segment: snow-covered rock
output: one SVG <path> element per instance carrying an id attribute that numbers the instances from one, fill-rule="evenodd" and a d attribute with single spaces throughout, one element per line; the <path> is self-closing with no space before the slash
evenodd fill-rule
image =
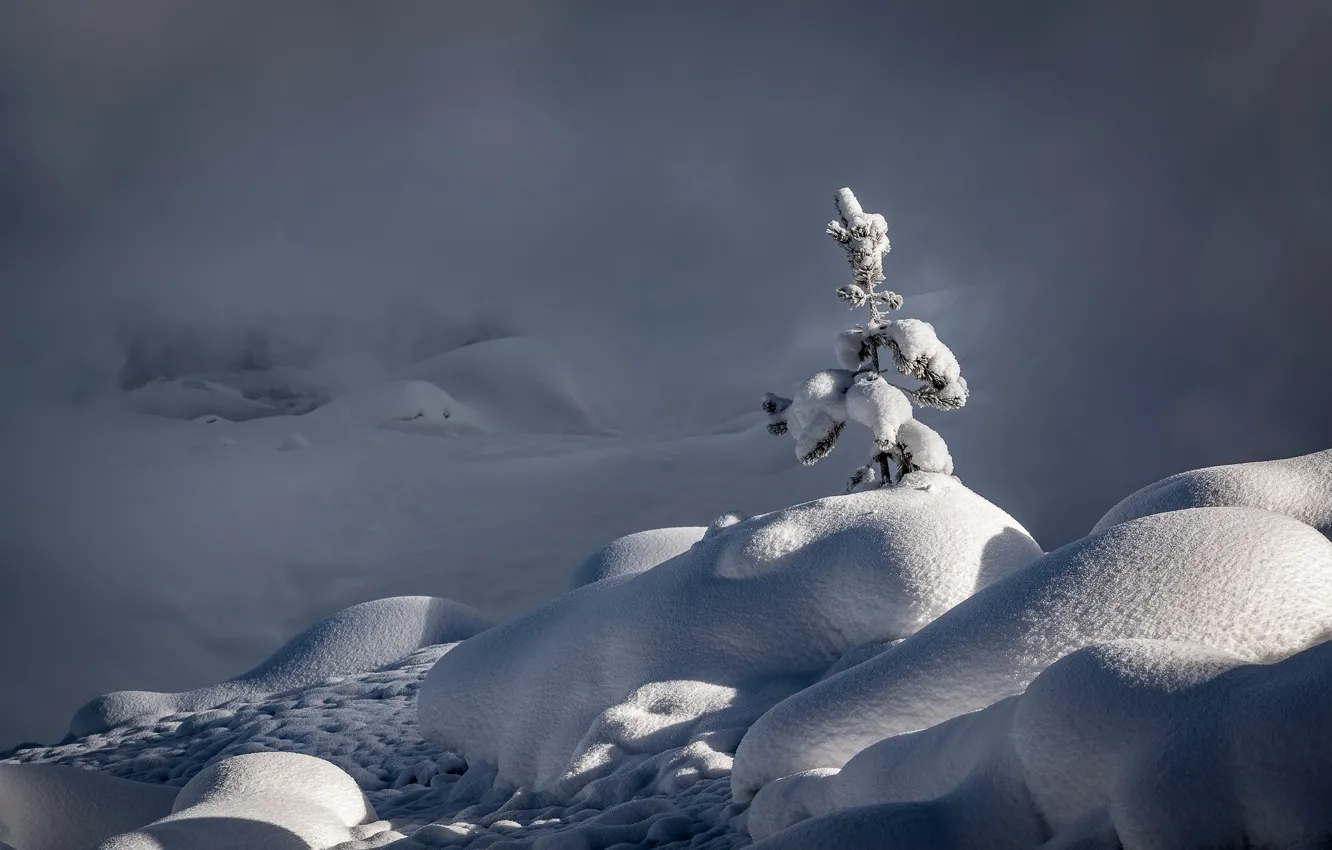
<path id="1" fill-rule="evenodd" d="M 287 412 L 264 402 L 246 398 L 241 391 L 221 383 L 199 378 L 159 378 L 126 393 L 124 399 L 127 406 L 137 412 L 178 419 L 193 420 L 212 415 L 220 416 L 232 422 L 277 415 Z"/>
<path id="2" fill-rule="evenodd" d="M 621 764 L 712 737 L 726 751 L 757 712 L 818 677 L 850 649 L 909 635 L 986 583 L 1025 566 L 1041 555 L 1038 547 L 1015 520 L 950 477 L 919 472 L 898 487 L 813 501 L 720 528 L 678 557 L 637 575 L 606 579 L 574 590 L 529 614 L 472 638 L 442 658 L 428 676 L 418 704 L 422 735 L 496 771 L 496 784 L 533 789 L 573 789 Z"/>
<path id="3" fill-rule="evenodd" d="M 1272 661 L 1332 636 L 1332 543 L 1306 524 L 1281 515 L 1249 508 L 1203 508 L 1170 512 L 1129 521 L 1070 544 L 977 593 L 895 647 L 788 698 L 761 717 L 747 733 L 736 754 L 733 781 L 736 798 L 744 801 L 769 782 L 813 768 L 837 768 L 875 741 L 928 727 L 1021 692 L 1043 669 L 1074 650 L 1094 643 L 1127 638 L 1174 640 L 1215 648 L 1252 661 Z"/>
<path id="4" fill-rule="evenodd" d="M 1179 473 L 1138 490 L 1117 504 L 1096 524 L 1094 531 L 1141 516 L 1194 507 L 1227 506 L 1260 508 L 1284 514 L 1307 523 L 1332 538 L 1332 448 L 1323 451 L 1287 459 L 1217 466 Z"/>
<path id="5" fill-rule="evenodd" d="M 243 847 L 270 850 L 319 850 L 388 831 L 389 824 L 375 821 L 375 812 L 352 778 L 328 761 L 296 753 L 265 752 L 224 758 L 204 769 L 179 791 L 170 814 L 144 827 L 103 841 L 95 850 L 236 850 Z"/>
<path id="6" fill-rule="evenodd" d="M 673 527 L 641 531 L 618 538 L 585 559 L 570 578 L 570 590 L 590 583 L 613 577 L 636 574 L 656 566 L 686 551 L 703 537 L 707 527 Z"/>
<path id="7" fill-rule="evenodd" d="M 1332 643 L 1325 642 L 1271 665 L 1250 665 L 1228 652 L 1168 641 L 1128 640 L 1095 645 L 1070 654 L 1044 671 L 1023 694 L 917 733 L 891 737 L 860 752 L 841 770 L 815 770 L 778 780 L 760 791 L 749 812 L 747 824 L 763 849 L 812 846 L 929 848 L 982 846 L 1015 850 L 1037 846 L 1099 850 L 1160 850 L 1189 846 L 1313 847 L 1332 835 L 1332 775 L 1325 769 L 1332 752 L 1332 706 L 1325 698 L 1332 685 Z"/>
<path id="8" fill-rule="evenodd" d="M 232 679 L 192 691 L 176 694 L 141 691 L 118 691 L 94 699 L 74 714 L 69 732 L 78 737 L 100 732 L 129 721 L 144 723 L 176 713 L 211 708 L 240 696 L 248 699 L 311 685 L 331 677 L 373 670 L 405 657 L 421 647 L 463 640 L 492 626 L 492 621 L 468 606 L 441 598 L 416 596 L 391 598 L 362 603 L 340 611 L 300 633 L 255 668 Z"/>
<path id="9" fill-rule="evenodd" d="M 444 389 L 474 412 L 488 431 L 504 433 L 597 433 L 604 429 L 604 415 L 561 354 L 545 341 L 534 337 L 510 336 L 483 341 L 448 351 L 408 367 L 402 374 L 404 378 L 428 381 Z"/>
<path id="10" fill-rule="evenodd" d="M 139 827 L 170 813 L 178 788 L 121 779 L 106 773 L 58 765 L 0 763 L 0 844 L 20 850 L 67 850 L 84 847 L 116 834 Z"/>
<path id="11" fill-rule="evenodd" d="M 483 420 L 477 413 L 435 384 L 420 380 L 400 380 L 363 387 L 344 394 L 307 415 L 318 420 L 337 420 L 384 429 L 433 434 L 477 434 L 487 430 Z"/>

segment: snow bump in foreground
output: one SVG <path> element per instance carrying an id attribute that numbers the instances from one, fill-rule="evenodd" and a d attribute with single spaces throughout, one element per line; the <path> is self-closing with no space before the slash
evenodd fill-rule
<path id="1" fill-rule="evenodd" d="M 851 649 L 908 636 L 984 585 L 1039 558 L 1040 549 L 1015 520 L 947 475 L 917 473 L 901 486 L 814 501 L 721 527 L 678 557 L 636 575 L 605 579 L 575 590 L 530 613 L 472 638 L 442 658 L 424 683 L 419 704 L 420 729 L 425 738 L 495 770 L 495 787 L 573 793 L 591 781 L 672 751 L 693 750 L 702 764 L 725 764 L 748 724 L 769 705 L 812 682 Z M 665 782 L 675 770 L 710 770 L 661 764 Z"/>
<path id="2" fill-rule="evenodd" d="M 747 800 L 769 782 L 814 768 L 839 768 L 863 748 L 886 738 L 923 729 L 1021 692 L 1043 669 L 1074 650 L 1103 641 L 1131 638 L 1184 641 L 1231 653 L 1250 661 L 1270 661 L 1292 654 L 1332 636 L 1332 544 L 1310 526 L 1279 514 L 1248 508 L 1200 508 L 1154 515 L 1116 525 L 1048 554 L 1030 566 L 982 590 L 895 647 L 796 694 L 774 707 L 752 726 L 736 754 L 733 783 L 736 799 Z"/>

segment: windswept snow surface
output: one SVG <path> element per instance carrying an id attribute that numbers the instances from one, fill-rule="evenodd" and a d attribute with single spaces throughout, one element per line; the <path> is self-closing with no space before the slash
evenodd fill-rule
<path id="1" fill-rule="evenodd" d="M 814 501 L 720 528 L 685 553 L 644 573 L 592 583 L 466 642 L 443 658 L 426 681 L 418 711 L 424 737 L 497 770 L 496 786 L 567 792 L 615 769 L 672 748 L 699 744 L 716 763 L 727 761 L 738 737 L 759 711 L 811 682 L 853 648 L 908 636 L 986 583 L 1029 564 L 1041 551 L 1016 521 L 948 476 L 917 473 L 902 486 Z"/>
<path id="2" fill-rule="evenodd" d="M 1118 503 L 1095 525 L 1095 531 L 1138 517 L 1186 508 L 1216 506 L 1236 506 L 1260 508 L 1287 515 L 1313 526 L 1332 539 L 1332 449 L 1292 458 L 1218 466 L 1179 473 L 1143 488 Z"/>
<path id="3" fill-rule="evenodd" d="M 1044 671 L 1023 694 L 917 733 L 889 738 L 862 751 L 841 769 L 808 771 L 765 786 L 749 810 L 748 825 L 760 848 L 893 848 L 981 847 L 1017 850 L 1039 846 L 1093 850 L 1165 850 L 1182 847 L 1322 847 L 1332 835 L 1332 774 L 1326 767 L 1332 756 L 1332 643 L 1325 642 L 1271 665 L 1253 665 L 1220 650 L 1168 641 L 1128 640 L 1095 645 L 1070 654 Z"/>
<path id="4" fill-rule="evenodd" d="M 604 579 L 640 573 L 687 551 L 704 536 L 707 526 L 652 529 L 620 537 L 584 560 L 575 571 L 570 580 L 570 590 Z"/>
<path id="5" fill-rule="evenodd" d="M 1200 644 L 1254 661 L 1278 659 L 1332 636 L 1332 544 L 1311 527 L 1285 516 L 1249 508 L 1199 508 L 1154 515 L 1117 525 L 1056 550 L 1025 569 L 987 587 L 888 651 L 796 694 L 771 709 L 750 728 L 736 754 L 733 777 L 736 799 L 747 800 L 768 782 L 813 768 L 838 768 L 871 743 L 896 735 L 916 731 L 1020 693 L 1043 669 L 1077 648 L 1114 639 L 1145 638 Z"/>
<path id="6" fill-rule="evenodd" d="M 151 722 L 168 715 L 210 709 L 239 697 L 251 701 L 261 696 L 306 687 L 332 677 L 372 671 L 403 658 L 423 647 L 460 641 L 491 627 L 493 622 L 470 607 L 443 598 L 421 597 L 398 597 L 357 604 L 306 629 L 254 669 L 216 685 L 182 693 L 119 691 L 98 697 L 79 710 L 70 723 L 70 733 L 80 738 L 132 720 Z"/>

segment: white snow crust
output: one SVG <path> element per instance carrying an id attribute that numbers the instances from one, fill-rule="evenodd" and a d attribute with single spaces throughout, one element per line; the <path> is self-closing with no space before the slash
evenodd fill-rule
<path id="1" fill-rule="evenodd" d="M 931 726 L 1021 692 L 1041 670 L 1083 645 L 1125 638 L 1175 640 L 1211 647 L 1254 661 L 1283 657 L 1332 636 L 1332 544 L 1310 527 L 1285 516 L 1249 508 L 1204 508 L 1170 512 L 1126 522 L 1068 545 L 975 594 L 890 650 L 794 695 L 771 709 L 751 727 L 737 751 L 732 780 L 736 799 L 747 800 L 767 783 L 809 769 L 842 767 L 853 755 L 876 741 Z"/>
<path id="2" fill-rule="evenodd" d="M 911 634 L 985 583 L 1025 566 L 1041 552 L 1016 521 L 948 476 L 918 473 L 900 487 L 818 500 L 721 528 L 678 557 L 638 575 L 608 579 L 577 589 L 533 612 L 468 640 L 441 660 L 425 682 L 418 712 L 424 737 L 496 770 L 496 786 L 569 792 L 606 773 L 670 748 L 709 743 L 728 759 L 735 740 L 757 712 L 816 678 L 850 649 Z"/>
<path id="3" fill-rule="evenodd" d="M 863 750 L 842 768 L 810 771 L 780 780 L 762 789 L 748 813 L 748 827 L 763 849 L 806 847 L 876 848 L 991 847 L 1002 850 L 1034 847 L 1141 850 L 1207 846 L 1312 847 L 1332 836 L 1332 775 L 1325 768 L 1332 751 L 1332 705 L 1325 697 L 1332 685 L 1332 643 L 1324 642 L 1276 663 L 1256 666 L 1221 650 L 1169 641 L 1126 640 L 1093 645 L 1064 657 L 1039 675 L 1024 693 L 917 733 L 892 737 Z"/>
<path id="4" fill-rule="evenodd" d="M 1292 458 L 1218 466 L 1179 473 L 1138 490 L 1114 506 L 1095 526 L 1095 531 L 1138 517 L 1191 507 L 1230 506 L 1262 508 L 1287 515 L 1313 526 L 1332 539 L 1332 449 Z"/>
<path id="5" fill-rule="evenodd" d="M 383 599 L 352 606 L 329 617 L 300 633 L 257 667 L 219 684 L 183 693 L 161 693 L 142 691 L 123 691 L 106 694 L 88 703 L 75 714 L 70 725 L 71 734 L 82 737 L 132 720 L 150 721 L 180 712 L 210 709 L 237 698 L 251 700 L 264 695 L 305 687 L 331 677 L 370 671 L 403 658 L 421 647 L 458 641 L 489 628 L 494 623 L 472 608 L 446 599 L 418 596 Z"/>
<path id="6" fill-rule="evenodd" d="M 604 579 L 636 574 L 652 568 L 686 551 L 704 537 L 707 528 L 689 526 L 645 530 L 621 537 L 586 558 L 575 571 L 570 580 L 570 590 Z"/>

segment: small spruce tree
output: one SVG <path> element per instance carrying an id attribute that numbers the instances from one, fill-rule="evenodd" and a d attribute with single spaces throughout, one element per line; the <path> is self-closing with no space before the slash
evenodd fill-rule
<path id="1" fill-rule="evenodd" d="M 838 335 L 835 351 L 842 368 L 820 371 L 804 382 L 792 400 L 766 393 L 761 407 L 769 417 L 768 430 L 775 435 L 792 433 L 799 462 L 810 466 L 833 450 L 848 420 L 862 424 L 871 430 L 875 447 L 869 462 L 854 471 L 846 490 L 852 492 L 885 486 L 916 470 L 953 474 L 953 463 L 946 444 L 937 432 L 913 418 L 912 404 L 949 411 L 966 405 L 968 389 L 955 356 L 937 337 L 931 324 L 915 319 L 889 319 L 887 314 L 904 306 L 902 296 L 876 288 L 884 279 L 883 258 L 891 248 L 883 215 L 864 212 L 851 190 L 843 188 L 834 196 L 839 218 L 829 223 L 826 231 L 845 249 L 853 274 L 852 282 L 839 288 L 836 295 L 853 309 L 868 308 L 868 320 Z M 922 382 L 915 388 L 899 387 L 885 378 L 892 373 L 881 369 L 880 352 L 887 351 L 898 374 Z"/>

